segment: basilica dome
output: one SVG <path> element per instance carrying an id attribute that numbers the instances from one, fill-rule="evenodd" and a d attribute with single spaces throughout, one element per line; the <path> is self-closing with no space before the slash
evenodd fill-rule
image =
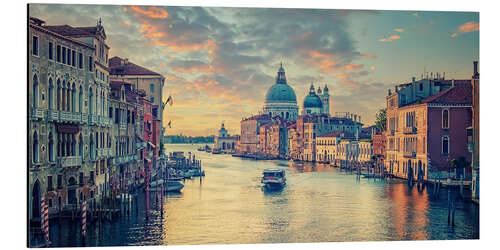
<path id="1" fill-rule="evenodd" d="M 311 89 L 309 95 L 308 95 L 305 97 L 303 105 L 304 109 L 311 108 L 322 108 L 322 102 L 319 96 L 315 93 L 314 88 L 311 84 Z"/>
<path id="2" fill-rule="evenodd" d="M 268 103 L 292 103 L 296 104 L 297 103 L 296 99 L 296 95 L 293 89 L 287 84 L 284 70 L 281 64 L 276 80 L 276 83 L 269 88 L 266 95 L 265 102 Z"/>
<path id="3" fill-rule="evenodd" d="M 271 86 L 267 92 L 265 100 L 266 103 L 297 103 L 296 99 L 296 95 L 293 89 L 287 84 L 279 83 L 277 83 L 272 86 Z"/>

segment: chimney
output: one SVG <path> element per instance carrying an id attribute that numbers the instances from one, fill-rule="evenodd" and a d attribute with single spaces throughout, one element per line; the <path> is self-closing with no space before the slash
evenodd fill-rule
<path id="1" fill-rule="evenodd" d="M 452 87 L 456 86 L 455 85 L 455 81 L 456 80 L 452 79 Z"/>
<path id="2" fill-rule="evenodd" d="M 479 78 L 478 67 L 477 68 L 478 64 L 478 61 L 475 61 L 473 62 L 474 66 L 474 71 L 473 78 L 477 79 Z"/>
<path id="3" fill-rule="evenodd" d="M 361 124 L 361 116 L 358 116 L 358 120 Z"/>
<path id="4" fill-rule="evenodd" d="M 355 113 L 354 115 L 354 121 L 358 120 L 357 119 L 357 115 Z"/>
<path id="5" fill-rule="evenodd" d="M 388 94 L 390 97 L 391 93 L 391 89 L 388 89 Z"/>
<path id="6" fill-rule="evenodd" d="M 445 72 L 443 72 L 443 81 L 445 78 Z"/>
<path id="7" fill-rule="evenodd" d="M 412 83 L 416 82 L 415 81 L 415 77 L 412 77 Z"/>

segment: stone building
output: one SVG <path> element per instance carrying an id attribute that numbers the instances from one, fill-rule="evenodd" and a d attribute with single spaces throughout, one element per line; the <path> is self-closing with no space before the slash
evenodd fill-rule
<path id="1" fill-rule="evenodd" d="M 260 126 L 271 121 L 271 116 L 268 114 L 263 114 L 259 115 L 256 115 L 248 118 L 242 119 L 240 123 L 241 131 L 240 140 L 238 145 L 237 152 L 247 154 L 255 154 L 259 152 L 258 146 L 259 142 Z"/>
<path id="2" fill-rule="evenodd" d="M 162 89 L 164 85 L 165 78 L 160 74 L 138 65 L 131 62 L 126 58 L 122 58 L 115 56 L 109 60 L 110 78 L 113 81 L 122 82 L 127 82 L 133 84 L 133 89 L 145 91 L 146 96 L 144 97 L 147 99 L 154 105 L 152 111 L 154 129 L 159 131 L 156 138 L 152 139 L 155 143 L 155 155 L 158 156 L 158 151 L 160 148 L 160 138 L 163 126 L 163 108 Z"/>
<path id="3" fill-rule="evenodd" d="M 316 142 L 316 162 L 326 163 L 330 163 L 335 166 L 340 166 L 340 164 L 337 153 L 341 140 L 354 139 L 354 135 L 352 133 L 341 131 L 335 131 L 331 132 L 325 133 L 317 137 Z"/>
<path id="4" fill-rule="evenodd" d="M 29 67 L 28 72 L 29 81 L 28 86 L 28 104 L 29 132 L 28 137 L 29 187 L 28 191 L 29 219 L 33 222 L 40 221 L 40 200 L 43 195 L 49 206 L 49 214 L 77 208 L 85 199 L 93 202 L 104 192 L 100 186 L 99 179 L 102 169 L 106 169 L 109 155 L 110 120 L 106 112 L 109 87 L 105 64 L 106 64 L 108 47 L 105 43 L 106 36 L 100 20 L 96 26 L 84 27 L 73 27 L 68 25 L 48 26 L 40 19 L 30 17 L 28 32 L 29 43 L 28 58 Z"/>
<path id="5" fill-rule="evenodd" d="M 419 81 L 404 85 L 402 89 L 396 87 L 396 92 L 390 93 L 387 98 L 387 130 L 386 137 L 387 143 L 385 165 L 387 172 L 402 178 L 424 179 L 433 178 L 444 178 L 450 166 L 449 160 L 457 157 L 464 156 L 470 159 L 470 153 L 467 153 L 467 147 L 466 128 L 472 124 L 471 112 L 472 92 L 470 80 L 446 80 L 437 78 L 427 82 L 434 91 L 425 91 L 426 87 L 420 87 Z M 408 97 L 410 92 L 407 88 L 421 94 L 413 103 L 408 103 Z M 470 176 L 470 166 L 465 172 Z M 400 97 L 400 91 L 406 97 Z M 435 94 L 438 89 L 442 90 Z"/>
<path id="6" fill-rule="evenodd" d="M 113 81 L 110 83 L 111 89 L 111 93 L 109 97 L 110 105 L 109 112 L 113 121 L 111 141 L 113 157 L 110 162 L 113 167 L 110 176 L 110 190 L 116 193 L 127 190 L 133 186 L 135 181 L 134 177 L 140 174 L 143 168 L 142 155 L 137 149 L 144 145 L 138 143 L 144 141 L 143 135 L 144 123 L 144 111 L 138 100 L 139 96 L 131 83 Z"/>
<path id="7" fill-rule="evenodd" d="M 323 134 L 335 131 L 342 131 L 357 135 L 361 129 L 362 124 L 349 118 L 331 117 L 324 115 L 302 115 L 296 121 L 296 126 L 292 127 L 289 134 L 290 155 L 292 159 L 306 161 L 316 161 L 316 137 Z"/>
<path id="8" fill-rule="evenodd" d="M 224 126 L 224 123 L 221 123 L 221 127 L 219 130 L 219 135 L 214 138 L 214 143 L 213 150 L 225 153 L 234 153 L 236 150 L 237 145 L 240 138 L 239 136 L 235 135 L 236 136 L 231 136 L 227 131 Z"/>
<path id="9" fill-rule="evenodd" d="M 472 145 L 470 148 L 472 152 L 472 182 L 471 187 L 473 200 L 479 201 L 479 166 L 480 136 L 479 132 L 480 124 L 479 120 L 480 114 L 480 101 L 479 97 L 480 91 L 480 83 L 478 70 L 477 66 L 478 62 L 476 60 L 474 63 L 474 71 L 471 82 L 472 84 L 472 126 L 471 128 L 472 130 L 470 134 L 472 138 L 470 141 Z"/>

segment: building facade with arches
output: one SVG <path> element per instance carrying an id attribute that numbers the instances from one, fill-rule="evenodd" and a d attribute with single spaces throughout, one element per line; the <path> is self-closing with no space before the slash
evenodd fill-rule
<path id="1" fill-rule="evenodd" d="M 105 33 L 100 21 L 96 26 L 84 27 L 72 27 L 68 25 L 49 26 L 42 20 L 31 17 L 29 21 L 28 38 L 29 47 L 28 90 L 28 116 L 29 124 L 28 131 L 29 217 L 30 221 L 39 221 L 40 200 L 43 195 L 49 207 L 49 214 L 60 212 L 78 206 L 84 200 L 95 200 L 102 192 L 97 183 L 97 178 L 102 169 L 106 168 L 106 163 L 110 156 L 107 141 L 109 137 L 111 123 L 107 113 L 109 86 L 106 67 L 108 46 L 104 43 Z"/>

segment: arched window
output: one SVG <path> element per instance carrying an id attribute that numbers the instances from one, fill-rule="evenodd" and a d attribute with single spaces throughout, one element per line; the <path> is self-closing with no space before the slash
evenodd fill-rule
<path id="1" fill-rule="evenodd" d="M 90 158 L 93 159 L 94 159 L 95 155 L 94 154 L 94 147 L 93 136 L 90 136 Z"/>
<path id="2" fill-rule="evenodd" d="M 449 154 L 449 137 L 447 136 L 443 136 L 442 139 L 442 154 L 447 155 Z"/>
<path id="3" fill-rule="evenodd" d="M 442 128 L 449 128 L 449 111 L 448 109 L 444 109 L 442 113 Z"/>
<path id="4" fill-rule="evenodd" d="M 32 153 L 33 155 L 32 154 L 33 161 L 34 163 L 38 163 L 38 147 L 39 149 L 38 140 L 38 135 L 36 131 L 35 131 L 33 135 Z"/>
<path id="5" fill-rule="evenodd" d="M 74 83 L 72 84 L 71 97 L 71 110 L 72 112 L 76 112 L 76 88 Z"/>
<path id="6" fill-rule="evenodd" d="M 51 110 L 53 109 L 53 82 L 51 78 L 49 78 L 49 82 L 48 99 L 48 109 Z"/>
<path id="7" fill-rule="evenodd" d="M 72 154 L 70 155 L 75 156 L 76 156 L 76 139 L 74 135 L 72 135 L 72 139 L 71 150 Z"/>
<path id="8" fill-rule="evenodd" d="M 83 141 L 81 133 L 78 140 L 79 154 L 79 156 L 83 157 Z"/>
<path id="9" fill-rule="evenodd" d="M 93 92 L 91 87 L 89 90 L 89 114 L 92 114 L 93 112 Z"/>
<path id="10" fill-rule="evenodd" d="M 39 91 L 38 78 L 36 74 L 33 77 L 33 93 L 32 100 L 33 104 L 32 104 L 35 109 L 38 105 L 38 93 Z"/>
<path id="11" fill-rule="evenodd" d="M 65 81 L 63 81 L 61 87 L 61 111 L 65 111 L 66 109 L 66 98 Z"/>
<path id="12" fill-rule="evenodd" d="M 72 102 L 71 97 L 72 99 L 71 93 L 70 84 L 71 83 L 67 82 L 66 89 L 66 111 L 70 112 L 72 108 L 71 105 L 72 107 Z"/>
<path id="13" fill-rule="evenodd" d="M 53 152 L 54 144 L 52 132 L 50 132 L 49 134 L 48 153 L 48 157 L 50 162 L 53 162 L 54 160 L 54 156 Z"/>
<path id="14" fill-rule="evenodd" d="M 78 104 L 78 110 L 81 114 L 82 113 L 83 101 L 83 92 L 82 87 L 81 85 L 79 89 Z"/>
<path id="15" fill-rule="evenodd" d="M 60 111 L 61 109 L 61 88 L 60 81 L 58 78 L 57 83 L 57 88 L 56 92 L 57 96 L 56 100 L 57 102 L 57 110 Z"/>

